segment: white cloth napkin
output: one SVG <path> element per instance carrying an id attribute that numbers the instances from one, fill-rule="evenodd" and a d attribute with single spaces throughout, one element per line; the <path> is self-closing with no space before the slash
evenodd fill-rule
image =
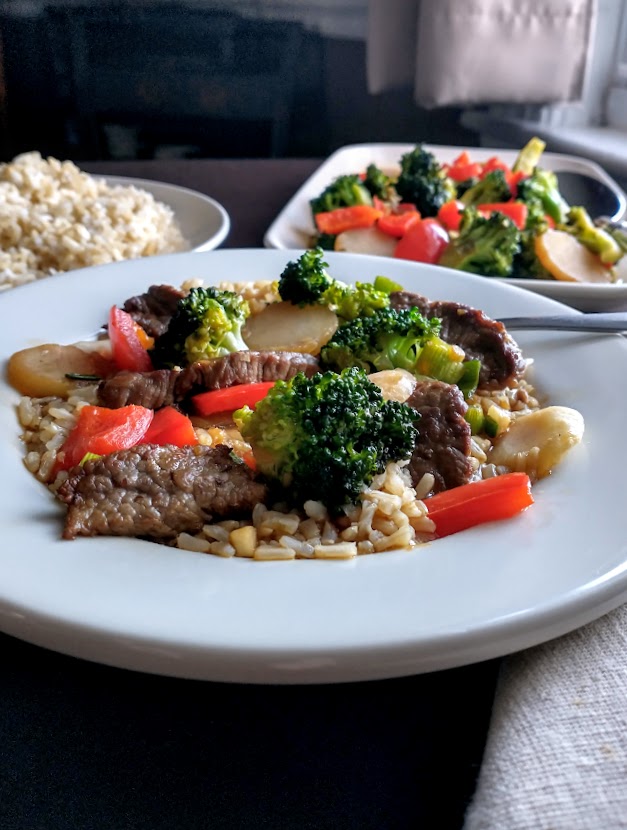
<path id="1" fill-rule="evenodd" d="M 591 49 L 596 18 L 597 0 L 370 0 L 367 45 L 367 75 L 369 92 L 376 94 L 401 86 L 413 85 L 415 101 L 424 107 L 496 103 L 523 103 L 534 104 L 578 100 L 582 97 L 586 67 Z"/>
<path id="2" fill-rule="evenodd" d="M 616 830 L 627 827 L 627 606 L 623 606 L 598 620 L 564 637 L 504 659 L 499 679 L 485 753 L 473 802 L 467 812 L 464 830 Z"/>

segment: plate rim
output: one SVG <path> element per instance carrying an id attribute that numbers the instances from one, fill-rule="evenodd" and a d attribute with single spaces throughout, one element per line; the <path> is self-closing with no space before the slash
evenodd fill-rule
<path id="1" fill-rule="evenodd" d="M 262 646 L 253 654 L 241 648 L 237 655 L 232 649 L 227 655 L 217 646 L 198 648 L 197 644 L 179 645 L 179 654 L 167 654 L 172 645 L 164 637 L 157 641 L 136 635 L 120 637 L 112 650 L 110 641 L 113 634 L 83 624 L 79 633 L 73 625 L 64 636 L 62 648 L 49 629 L 50 616 L 32 610 L 25 620 L 19 604 L 10 604 L 0 591 L 0 629 L 31 642 L 76 656 L 138 670 L 201 679 L 239 682 L 288 683 L 319 683 L 392 677 L 447 668 L 502 654 L 503 641 L 498 639 L 480 649 L 476 645 L 470 659 L 467 651 L 451 660 L 451 655 L 436 654 L 428 659 L 423 655 L 422 666 L 415 663 L 416 643 L 410 641 L 384 644 L 329 648 L 320 651 L 303 649 L 299 655 Z M 497 629 L 509 636 L 505 639 L 525 648 L 545 640 L 548 626 L 551 636 L 557 636 L 582 625 L 619 605 L 627 588 L 627 559 L 620 573 L 571 592 L 568 596 L 511 619 L 500 619 L 474 629 L 432 634 L 420 651 L 437 652 L 439 646 L 457 640 L 464 652 L 464 643 L 479 631 Z M 258 249 L 224 249 L 203 254 L 203 258 L 237 259 L 242 253 L 248 257 L 265 256 L 278 260 L 291 257 L 291 253 Z M 161 261 L 165 269 L 182 266 L 182 257 L 199 262 L 198 254 L 169 254 L 151 259 L 153 263 Z M 125 261 L 82 271 L 118 272 L 138 267 L 130 264 L 139 261 Z M 48 281 L 26 284 L 19 289 L 23 295 L 33 291 L 53 291 Z M 380 258 L 361 255 L 348 255 L 360 264 L 369 263 L 374 270 L 379 268 Z M 65 283 L 80 280 L 81 271 L 74 271 L 60 277 Z M 407 262 L 399 270 L 419 272 L 426 267 Z M 560 305 L 549 299 L 535 297 L 533 303 L 553 307 Z M 332 268 L 348 260 L 345 254 L 333 254 Z M 564 617 L 564 607 L 577 610 L 577 619 Z M 450 280 L 460 282 L 459 272 L 445 272 Z M 275 664 L 274 668 L 260 668 L 259 660 Z M 242 659 L 254 657 L 251 667 L 243 666 Z M 57 636 L 64 623 L 54 619 Z M 521 293 L 514 287 L 505 287 L 499 291 Z M 472 277 L 476 285 L 485 284 L 481 277 Z M 93 654 L 94 642 L 99 651 L 97 659 Z M 538 633 L 538 620 L 546 626 Z M 29 473 L 21 470 L 27 480 Z"/>

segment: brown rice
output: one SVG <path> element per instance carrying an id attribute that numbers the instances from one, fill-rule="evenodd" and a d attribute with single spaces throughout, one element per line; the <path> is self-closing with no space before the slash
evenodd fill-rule
<path id="1" fill-rule="evenodd" d="M 82 171 L 70 161 L 62 161 L 52 158 L 44 159 L 37 151 L 19 155 L 11 162 L 0 164 L 0 291 L 58 273 L 88 266 L 182 250 L 188 246 L 169 207 L 155 200 L 152 194 L 135 187 L 110 186 L 102 179 L 97 179 Z"/>

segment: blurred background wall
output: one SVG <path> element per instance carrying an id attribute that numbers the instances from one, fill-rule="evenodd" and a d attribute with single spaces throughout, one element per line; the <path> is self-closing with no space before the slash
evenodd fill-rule
<path id="1" fill-rule="evenodd" d="M 415 103 L 412 88 L 398 88 L 376 95 L 368 93 L 366 74 L 369 0 L 59 0 L 0 0 L 0 157 L 5 160 L 26 149 L 74 159 L 153 157 L 202 157 L 325 156 L 344 144 L 379 141 L 423 142 L 465 145 L 520 146 L 534 131 L 546 139 L 550 149 L 596 157 L 618 176 L 627 176 L 627 0 L 599 0 L 594 48 L 582 101 L 542 106 L 483 106 L 422 108 Z"/>
<path id="2" fill-rule="evenodd" d="M 421 141 L 476 144 L 476 131 L 459 125 L 460 111 L 452 107 L 429 113 L 413 104 L 411 90 L 400 90 L 381 96 L 368 95 L 366 84 L 366 48 L 367 0 L 256 0 L 181 0 L 177 3 L 131 0 L 127 2 L 11 0 L 0 5 L 3 77 L 1 154 L 5 159 L 27 149 L 74 159 L 163 155 L 200 156 L 326 156 L 335 148 L 354 141 Z"/>

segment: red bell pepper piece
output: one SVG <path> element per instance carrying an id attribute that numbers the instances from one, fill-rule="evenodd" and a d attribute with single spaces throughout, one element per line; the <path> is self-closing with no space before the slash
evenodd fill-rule
<path id="1" fill-rule="evenodd" d="M 153 419 L 153 411 L 142 406 L 130 405 L 116 409 L 87 405 L 80 410 L 76 424 L 59 451 L 52 477 L 60 470 L 69 469 L 79 464 L 86 454 L 105 455 L 120 450 L 131 448 L 141 442 Z"/>
<path id="2" fill-rule="evenodd" d="M 481 169 L 480 178 L 484 178 L 488 173 L 498 169 L 502 170 L 504 172 L 506 179 L 512 174 L 510 167 L 497 157 L 495 156 L 489 159 L 481 165 Z"/>
<path id="3" fill-rule="evenodd" d="M 450 200 L 442 205 L 438 211 L 437 218 L 446 229 L 457 231 L 460 227 L 462 211 L 465 209 L 465 205 L 459 200 Z"/>
<path id="4" fill-rule="evenodd" d="M 479 212 L 485 215 L 489 215 L 493 212 L 498 212 L 502 213 L 512 220 L 520 230 L 524 229 L 526 225 L 528 214 L 528 208 L 526 204 L 522 202 L 512 201 L 513 202 L 493 203 L 486 203 L 478 206 Z"/>
<path id="5" fill-rule="evenodd" d="M 128 313 L 113 305 L 110 311 L 108 325 L 108 331 L 111 344 L 113 361 L 118 369 L 141 372 L 153 370 L 152 362 L 145 343 L 149 343 L 150 339 L 142 329 L 143 339 L 138 332 L 139 327 Z"/>
<path id="6" fill-rule="evenodd" d="M 447 176 L 457 182 L 463 182 L 469 179 L 480 178 L 482 171 L 480 164 L 476 163 L 472 163 L 464 166 L 461 165 L 450 168 Z"/>
<path id="7" fill-rule="evenodd" d="M 439 493 L 425 500 L 429 516 L 434 521 L 436 537 L 443 537 L 483 523 L 510 518 L 522 511 L 534 502 L 529 477 L 524 473 L 513 472 L 485 479 Z"/>
<path id="8" fill-rule="evenodd" d="M 201 393 L 192 397 L 192 402 L 195 412 L 203 417 L 225 412 L 232 412 L 244 406 L 254 408 L 259 401 L 263 399 L 274 385 L 273 381 L 248 384 L 243 384 L 221 389 Z"/>
<path id="9" fill-rule="evenodd" d="M 391 213 L 385 214 L 377 221 L 377 228 L 388 235 L 399 238 L 403 236 L 409 228 L 413 224 L 421 219 L 420 213 L 415 208 L 412 210 L 408 210 L 398 213 Z"/>
<path id="10" fill-rule="evenodd" d="M 167 406 L 156 411 L 151 423 L 142 439 L 142 443 L 162 444 L 171 444 L 179 447 L 198 444 L 198 438 L 195 432 L 190 418 L 172 406 Z"/>
<path id="11" fill-rule="evenodd" d="M 383 211 L 369 205 L 358 205 L 349 207 L 339 208 L 331 211 L 316 213 L 315 220 L 318 231 L 325 234 L 336 235 L 345 231 L 357 228 L 370 227 L 383 215 Z"/>
<path id="12" fill-rule="evenodd" d="M 472 162 L 467 151 L 463 151 L 450 165 L 446 165 L 446 170 L 447 176 L 455 181 L 460 182 L 473 178 L 479 178 L 482 172 L 482 165 L 476 162 Z"/>
<path id="13" fill-rule="evenodd" d="M 433 264 L 438 261 L 449 240 L 448 233 L 440 223 L 434 218 L 426 218 L 412 224 L 398 242 L 394 251 L 394 257 Z"/>

